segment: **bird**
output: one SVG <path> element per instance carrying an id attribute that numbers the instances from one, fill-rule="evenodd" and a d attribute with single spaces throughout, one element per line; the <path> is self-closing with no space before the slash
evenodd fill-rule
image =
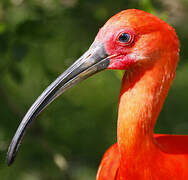
<path id="1" fill-rule="evenodd" d="M 7 162 L 10 166 L 14 161 L 23 137 L 31 123 L 39 114 L 43 110 L 56 98 L 68 89 L 85 79 L 97 73 L 106 69 L 111 69 L 124 70 L 119 98 L 118 116 L 117 125 L 117 143 L 111 146 L 105 153 L 102 159 L 97 172 L 96 180 L 184 180 L 188 179 L 188 136 L 184 135 L 154 134 L 154 129 L 156 121 L 162 108 L 170 87 L 175 77 L 176 69 L 179 59 L 180 43 L 174 28 L 156 16 L 144 11 L 136 9 L 128 9 L 120 12 L 109 19 L 99 31 L 94 41 L 85 53 L 53 82 L 49 85 L 33 104 L 26 114 L 18 128 L 9 147 L 7 155 Z"/>

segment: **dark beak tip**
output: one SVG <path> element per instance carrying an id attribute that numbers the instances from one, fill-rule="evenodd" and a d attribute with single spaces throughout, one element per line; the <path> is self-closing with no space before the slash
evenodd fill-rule
<path id="1" fill-rule="evenodd" d="M 11 145 L 8 150 L 8 152 L 6 158 L 6 162 L 8 166 L 11 166 L 13 163 L 15 159 L 16 155 L 16 153 L 13 153 L 11 152 L 12 150 L 11 146 L 12 147 Z"/>
<path id="2" fill-rule="evenodd" d="M 6 161 L 7 165 L 10 167 L 14 161 L 14 158 L 12 158 L 9 156 L 7 156 Z"/>

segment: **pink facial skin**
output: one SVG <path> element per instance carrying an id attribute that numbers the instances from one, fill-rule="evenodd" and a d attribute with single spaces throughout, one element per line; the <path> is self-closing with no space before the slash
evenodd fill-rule
<path id="1" fill-rule="evenodd" d="M 123 55 L 119 55 L 119 56 L 112 58 L 111 58 L 109 66 L 108 65 L 107 69 L 112 69 L 125 70 L 132 65 L 135 64 L 135 60 L 128 57 L 130 56 L 126 55 L 128 56 Z"/>
<path id="2" fill-rule="evenodd" d="M 116 27 L 110 29 L 110 30 L 106 28 L 104 29 L 102 28 L 98 34 L 95 40 L 101 42 L 101 40 L 104 44 L 106 51 L 110 58 L 110 63 L 107 69 L 114 69 L 125 70 L 135 63 L 135 61 L 134 57 L 130 56 L 131 52 L 131 49 L 135 42 L 136 37 L 134 32 L 132 29 L 128 28 L 114 28 Z M 128 42 L 121 42 L 119 39 L 119 37 L 124 33 L 126 33 L 130 35 L 130 38 Z"/>

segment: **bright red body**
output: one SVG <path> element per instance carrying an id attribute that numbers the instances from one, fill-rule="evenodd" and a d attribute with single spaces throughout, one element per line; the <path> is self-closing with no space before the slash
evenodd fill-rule
<path id="1" fill-rule="evenodd" d="M 156 145 L 156 149 L 151 149 L 140 154 L 141 149 L 135 150 L 135 154 L 133 157 L 129 157 L 132 159 L 131 167 L 127 161 L 126 169 L 120 174 L 121 163 L 120 160 L 120 155 L 117 143 L 108 149 L 103 158 L 99 167 L 97 175 L 97 180 L 156 180 L 184 180 L 188 179 L 188 174 L 187 170 L 188 164 L 188 145 L 187 147 L 188 140 L 188 136 L 179 135 L 175 135 L 155 134 L 154 137 Z M 136 164 L 135 160 L 139 156 L 143 156 L 139 157 L 141 161 L 140 164 Z"/>
<path id="2" fill-rule="evenodd" d="M 109 55 L 117 54 L 118 56 L 112 59 L 110 63 L 109 69 L 122 69 L 127 70 L 122 81 L 122 86 L 120 94 L 117 133 L 117 144 L 113 145 L 105 154 L 100 165 L 97 175 L 97 180 L 184 180 L 188 179 L 188 136 L 164 135 L 154 135 L 153 131 L 156 120 L 161 110 L 171 84 L 174 79 L 179 56 L 179 41 L 173 28 L 166 23 L 151 14 L 138 10 L 127 10 L 121 12 L 110 19 L 99 32 L 95 41 L 102 41 Z M 125 46 L 119 44 L 116 40 L 117 34 L 123 31 L 129 32 L 134 35 L 134 41 Z"/>

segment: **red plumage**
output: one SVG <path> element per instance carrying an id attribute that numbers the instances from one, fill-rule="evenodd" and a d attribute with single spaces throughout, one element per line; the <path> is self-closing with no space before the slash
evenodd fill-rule
<path id="1" fill-rule="evenodd" d="M 122 82 L 122 86 L 120 94 L 118 118 L 117 137 L 117 144 L 113 145 L 105 154 L 100 165 L 97 176 L 97 180 L 174 180 L 183 180 L 188 179 L 188 136 L 166 135 L 154 135 L 153 131 L 156 120 L 161 110 L 171 84 L 175 76 L 176 67 L 179 57 L 179 41 L 173 28 L 162 20 L 146 12 L 132 9 L 123 11 L 111 18 L 98 33 L 96 40 L 104 43 L 109 55 L 118 55 L 111 60 L 109 69 L 122 69 L 126 70 Z M 117 34 L 120 32 L 132 32 L 134 41 L 123 46 L 117 42 Z"/>
<path id="2" fill-rule="evenodd" d="M 7 158 L 8 166 L 13 162 L 26 130 L 39 113 L 57 97 L 69 88 L 96 73 L 106 69 L 117 69 L 126 70 L 123 78 L 119 101 L 117 133 L 117 143 L 110 148 L 105 154 L 100 165 L 97 175 L 97 180 L 188 180 L 188 136 L 166 135 L 154 135 L 153 130 L 158 116 L 160 112 L 172 82 L 175 77 L 176 69 L 179 57 L 179 43 L 178 38 L 173 28 L 169 25 L 155 16 L 143 11 L 133 9 L 123 11 L 112 17 L 100 30 L 89 50 L 82 56 L 53 82 L 46 89 L 33 104 L 26 114 L 17 130 L 9 147 Z"/>

